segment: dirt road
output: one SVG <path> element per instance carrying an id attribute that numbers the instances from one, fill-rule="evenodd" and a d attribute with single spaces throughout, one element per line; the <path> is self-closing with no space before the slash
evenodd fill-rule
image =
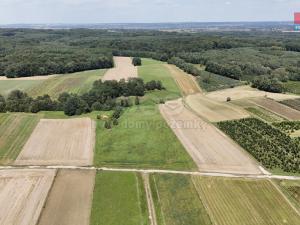
<path id="1" fill-rule="evenodd" d="M 132 59 L 129 57 L 114 57 L 115 67 L 107 71 L 102 79 L 103 81 L 110 80 L 116 80 L 118 81 L 122 79 L 128 80 L 130 78 L 134 78 L 138 77 L 138 74 L 137 67 L 133 66 L 132 63 Z"/>
<path id="2" fill-rule="evenodd" d="M 60 170 L 58 173 L 46 203 L 39 222 L 39 225 L 89 225 L 91 208 L 95 177 L 95 171 L 89 170 Z"/>
<path id="3" fill-rule="evenodd" d="M 183 106 L 182 100 L 175 100 L 160 106 L 160 111 L 164 118 L 198 166 L 200 171 L 207 172 L 217 172 L 243 174 L 260 174 L 261 172 L 256 162 L 243 150 L 224 134 L 215 127 L 201 119 Z"/>
<path id="4" fill-rule="evenodd" d="M 42 119 L 37 126 L 22 150 L 15 163 L 15 165 L 74 165 L 85 166 L 92 165 L 93 161 L 93 152 L 95 140 L 94 141 L 95 129 L 95 123 L 89 118 L 81 118 L 77 119 L 53 120 L 46 119 Z"/>

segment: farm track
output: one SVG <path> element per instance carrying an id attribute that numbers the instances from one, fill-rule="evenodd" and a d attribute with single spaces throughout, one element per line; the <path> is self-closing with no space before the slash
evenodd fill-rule
<path id="1" fill-rule="evenodd" d="M 265 179 L 288 180 L 300 180 L 300 176 L 288 176 L 278 175 L 266 174 L 256 175 L 246 174 L 224 173 L 210 172 L 184 171 L 170 170 L 148 169 L 141 169 L 119 168 L 97 167 L 74 166 L 35 166 L 0 166 L 0 170 L 33 169 L 41 170 L 48 169 L 58 169 L 81 170 L 90 170 L 103 171 L 122 172 L 126 173 L 129 172 L 133 172 L 149 174 L 173 174 L 190 175 L 197 176 L 220 177 L 233 178 L 258 179 Z"/>

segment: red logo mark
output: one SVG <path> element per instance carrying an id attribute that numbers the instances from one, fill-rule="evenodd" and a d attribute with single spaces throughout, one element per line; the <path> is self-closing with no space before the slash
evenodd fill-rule
<path id="1" fill-rule="evenodd" d="M 296 13 L 295 12 L 294 19 L 294 23 L 296 24 L 300 24 L 300 12 Z"/>

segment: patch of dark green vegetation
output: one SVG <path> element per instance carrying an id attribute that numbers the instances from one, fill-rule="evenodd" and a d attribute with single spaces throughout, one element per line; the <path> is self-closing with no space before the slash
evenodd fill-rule
<path id="1" fill-rule="evenodd" d="M 273 127 L 274 126 L 283 131 L 284 132 L 289 134 L 294 132 L 298 130 L 300 130 L 300 121 L 282 121 L 284 122 L 277 123 L 273 123 Z"/>
<path id="2" fill-rule="evenodd" d="M 286 134 L 266 123 L 258 119 L 254 118 L 249 118 L 235 121 L 218 122 L 219 128 L 223 131 L 251 154 L 268 169 L 274 169 L 279 168 L 286 172 L 291 172 L 296 173 L 300 171 L 300 140 L 291 138 L 290 136 Z"/>

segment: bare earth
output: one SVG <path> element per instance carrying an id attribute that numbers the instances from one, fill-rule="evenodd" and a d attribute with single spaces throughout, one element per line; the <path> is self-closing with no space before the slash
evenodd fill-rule
<path id="1" fill-rule="evenodd" d="M 230 97 L 232 101 L 233 100 L 245 99 L 261 97 L 266 97 L 279 101 L 289 99 L 295 99 L 300 97 L 297 95 L 287 94 L 271 93 L 262 91 L 252 88 L 249 86 L 240 86 L 238 87 L 233 88 L 217 91 L 211 92 L 206 95 L 208 97 L 221 102 L 225 102 L 227 99 L 227 97 Z"/>
<path id="2" fill-rule="evenodd" d="M 238 106 L 232 104 L 227 102 L 219 102 L 211 99 L 201 94 L 195 94 L 197 95 L 192 95 L 188 96 L 185 98 L 185 102 L 197 115 L 210 121 L 211 122 L 217 122 L 221 121 L 238 119 L 245 118 L 250 116 L 246 111 Z"/>
<path id="3" fill-rule="evenodd" d="M 93 152 L 95 140 L 94 138 L 95 134 L 95 126 L 93 121 L 89 118 L 81 118 L 79 119 L 54 120 L 42 119 L 37 126 L 22 150 L 15 163 L 15 165 L 46 165 L 85 166 L 92 165 L 93 161 Z"/>
<path id="4" fill-rule="evenodd" d="M 132 63 L 132 59 L 129 57 L 114 57 L 115 67 L 107 71 L 102 79 L 103 81 L 110 80 L 116 80 L 118 81 L 122 79 L 128 80 L 130 78 L 134 78 L 138 77 L 138 74 L 137 67 L 133 66 Z"/>
<path id="5" fill-rule="evenodd" d="M 168 68 L 180 89 L 183 95 L 183 96 L 192 95 L 190 94 L 200 93 L 201 91 L 194 77 L 193 76 L 186 73 L 177 67 L 173 65 L 166 64 L 165 66 Z"/>
<path id="6" fill-rule="evenodd" d="M 211 124 L 207 123 L 194 114 L 183 106 L 182 100 L 169 101 L 164 105 L 160 105 L 160 112 L 166 120 L 171 128 L 194 160 L 198 166 L 200 171 L 207 172 L 219 172 L 239 174 L 260 174 L 261 172 L 256 162 L 242 149 L 224 134 Z"/>
<path id="7" fill-rule="evenodd" d="M 94 185 L 96 170 L 60 170 L 56 178 L 46 203 L 45 208 L 42 213 L 39 224 L 40 225 L 89 225 L 89 220 L 91 209 Z"/>
<path id="8" fill-rule="evenodd" d="M 22 169 L 22 170 L 16 169 L 18 170 L 0 170 L 0 225 L 35 225 L 38 220 L 48 194 L 55 176 L 56 170 L 49 170 L 45 169 L 37 170 Z"/>
<path id="9" fill-rule="evenodd" d="M 292 120 L 300 120 L 300 111 L 296 110 L 285 105 L 279 103 L 273 100 L 265 98 L 260 98 L 256 99 L 251 100 L 256 104 L 281 116 L 287 119 Z"/>
<path id="10" fill-rule="evenodd" d="M 34 76 L 28 77 L 12 78 L 8 78 L 4 76 L 0 76 L 0 81 L 3 80 L 8 80 L 23 81 L 38 80 L 46 80 L 51 78 L 54 77 L 59 76 L 57 75 L 46 75 L 44 76 Z"/>

